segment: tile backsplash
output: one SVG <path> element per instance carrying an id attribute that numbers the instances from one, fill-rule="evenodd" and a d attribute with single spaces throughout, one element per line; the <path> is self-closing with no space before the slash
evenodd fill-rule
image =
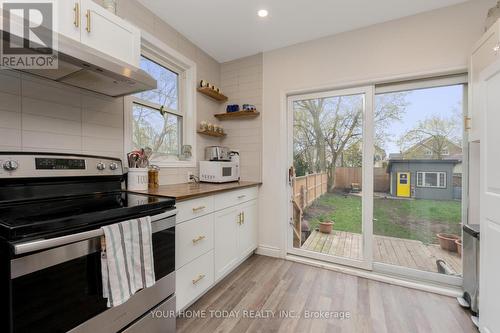
<path id="1" fill-rule="evenodd" d="M 76 153 L 111 156 L 119 158 L 123 158 L 123 98 L 110 98 L 18 72 L 3 70 L 0 73 L 0 150 L 43 151 L 54 151 L 68 153 Z"/>

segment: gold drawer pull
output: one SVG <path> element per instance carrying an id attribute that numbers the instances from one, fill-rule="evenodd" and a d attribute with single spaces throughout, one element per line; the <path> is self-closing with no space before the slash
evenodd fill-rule
<path id="1" fill-rule="evenodd" d="M 202 240 L 206 238 L 206 237 L 201 235 L 196 238 L 192 239 L 193 244 L 195 244 Z"/>
<path id="2" fill-rule="evenodd" d="M 246 195 L 241 195 L 236 198 L 241 199 L 242 199 L 246 197 Z"/>
<path id="3" fill-rule="evenodd" d="M 196 207 L 191 210 L 194 212 L 198 212 L 205 209 L 207 207 L 205 206 L 198 206 L 200 207 Z"/>
<path id="4" fill-rule="evenodd" d="M 86 26 L 86 30 L 89 34 L 91 31 L 91 11 L 89 10 L 87 10 L 86 15 L 87 24 Z"/>
<path id="5" fill-rule="evenodd" d="M 198 282 L 204 278 L 205 278 L 205 275 L 204 274 L 200 274 L 199 276 L 198 274 L 198 277 L 192 280 L 193 285 L 194 284 L 197 284 Z"/>
<path id="6" fill-rule="evenodd" d="M 79 3 L 75 3 L 74 10 L 74 26 L 78 28 L 80 24 L 80 14 Z"/>
<path id="7" fill-rule="evenodd" d="M 238 217 L 237 223 L 240 225 L 242 224 L 242 214 L 240 213 L 239 212 Z"/>

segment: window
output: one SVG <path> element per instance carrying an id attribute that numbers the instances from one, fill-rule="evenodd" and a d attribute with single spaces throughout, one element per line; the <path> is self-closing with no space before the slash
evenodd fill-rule
<path id="1" fill-rule="evenodd" d="M 170 156 L 178 156 L 180 152 L 180 148 L 183 143 L 182 136 L 182 129 L 183 117 L 179 99 L 179 75 L 176 73 L 154 61 L 142 55 L 140 63 L 141 68 L 157 80 L 158 89 L 142 92 L 134 95 L 132 117 L 132 141 L 133 149 L 148 147 L 153 148 L 154 158 Z"/>
<path id="2" fill-rule="evenodd" d="M 449 152 L 448 147 L 443 147 L 441 154 L 441 155 L 448 156 L 449 154 Z"/>
<path id="3" fill-rule="evenodd" d="M 446 188 L 446 172 L 417 172 L 417 187 L 427 187 L 442 188 Z"/>
<path id="4" fill-rule="evenodd" d="M 129 152 L 135 149 L 150 146 L 154 152 L 150 162 L 160 167 L 196 167 L 196 86 L 197 76 L 195 63 L 147 32 L 143 32 L 141 36 L 141 49 L 140 67 L 157 80 L 157 88 L 152 90 L 125 97 L 124 102 L 125 112 L 124 151 Z M 184 144 L 191 146 L 191 156 L 181 156 Z"/>

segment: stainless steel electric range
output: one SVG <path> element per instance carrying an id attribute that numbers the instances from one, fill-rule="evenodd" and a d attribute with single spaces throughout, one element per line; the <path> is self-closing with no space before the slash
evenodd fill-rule
<path id="1" fill-rule="evenodd" d="M 175 199 L 124 192 L 122 162 L 118 159 L 92 156 L 39 153 L 0 153 L 0 301 L 4 310 L 0 311 L 0 331 L 13 333 L 28 332 L 48 333 L 65 332 L 147 332 L 175 332 L 175 298 Z M 102 296 L 102 288 L 100 260 L 102 226 L 144 216 L 152 216 L 154 266 L 156 281 L 154 286 L 139 291 L 124 304 L 108 309 L 106 300 Z M 162 318 L 153 318 L 150 310 L 161 310 Z"/>

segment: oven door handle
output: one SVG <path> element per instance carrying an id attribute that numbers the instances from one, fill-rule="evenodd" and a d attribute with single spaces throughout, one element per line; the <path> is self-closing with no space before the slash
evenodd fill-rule
<path id="1" fill-rule="evenodd" d="M 13 245 L 14 254 L 17 255 L 43 250 L 82 241 L 102 236 L 104 235 L 102 229 L 98 229 L 65 236 L 47 239 L 44 239 L 26 242 Z M 177 210 L 170 210 L 164 213 L 151 216 L 152 224 L 152 234 L 175 226 L 175 215 L 177 214 Z"/>

